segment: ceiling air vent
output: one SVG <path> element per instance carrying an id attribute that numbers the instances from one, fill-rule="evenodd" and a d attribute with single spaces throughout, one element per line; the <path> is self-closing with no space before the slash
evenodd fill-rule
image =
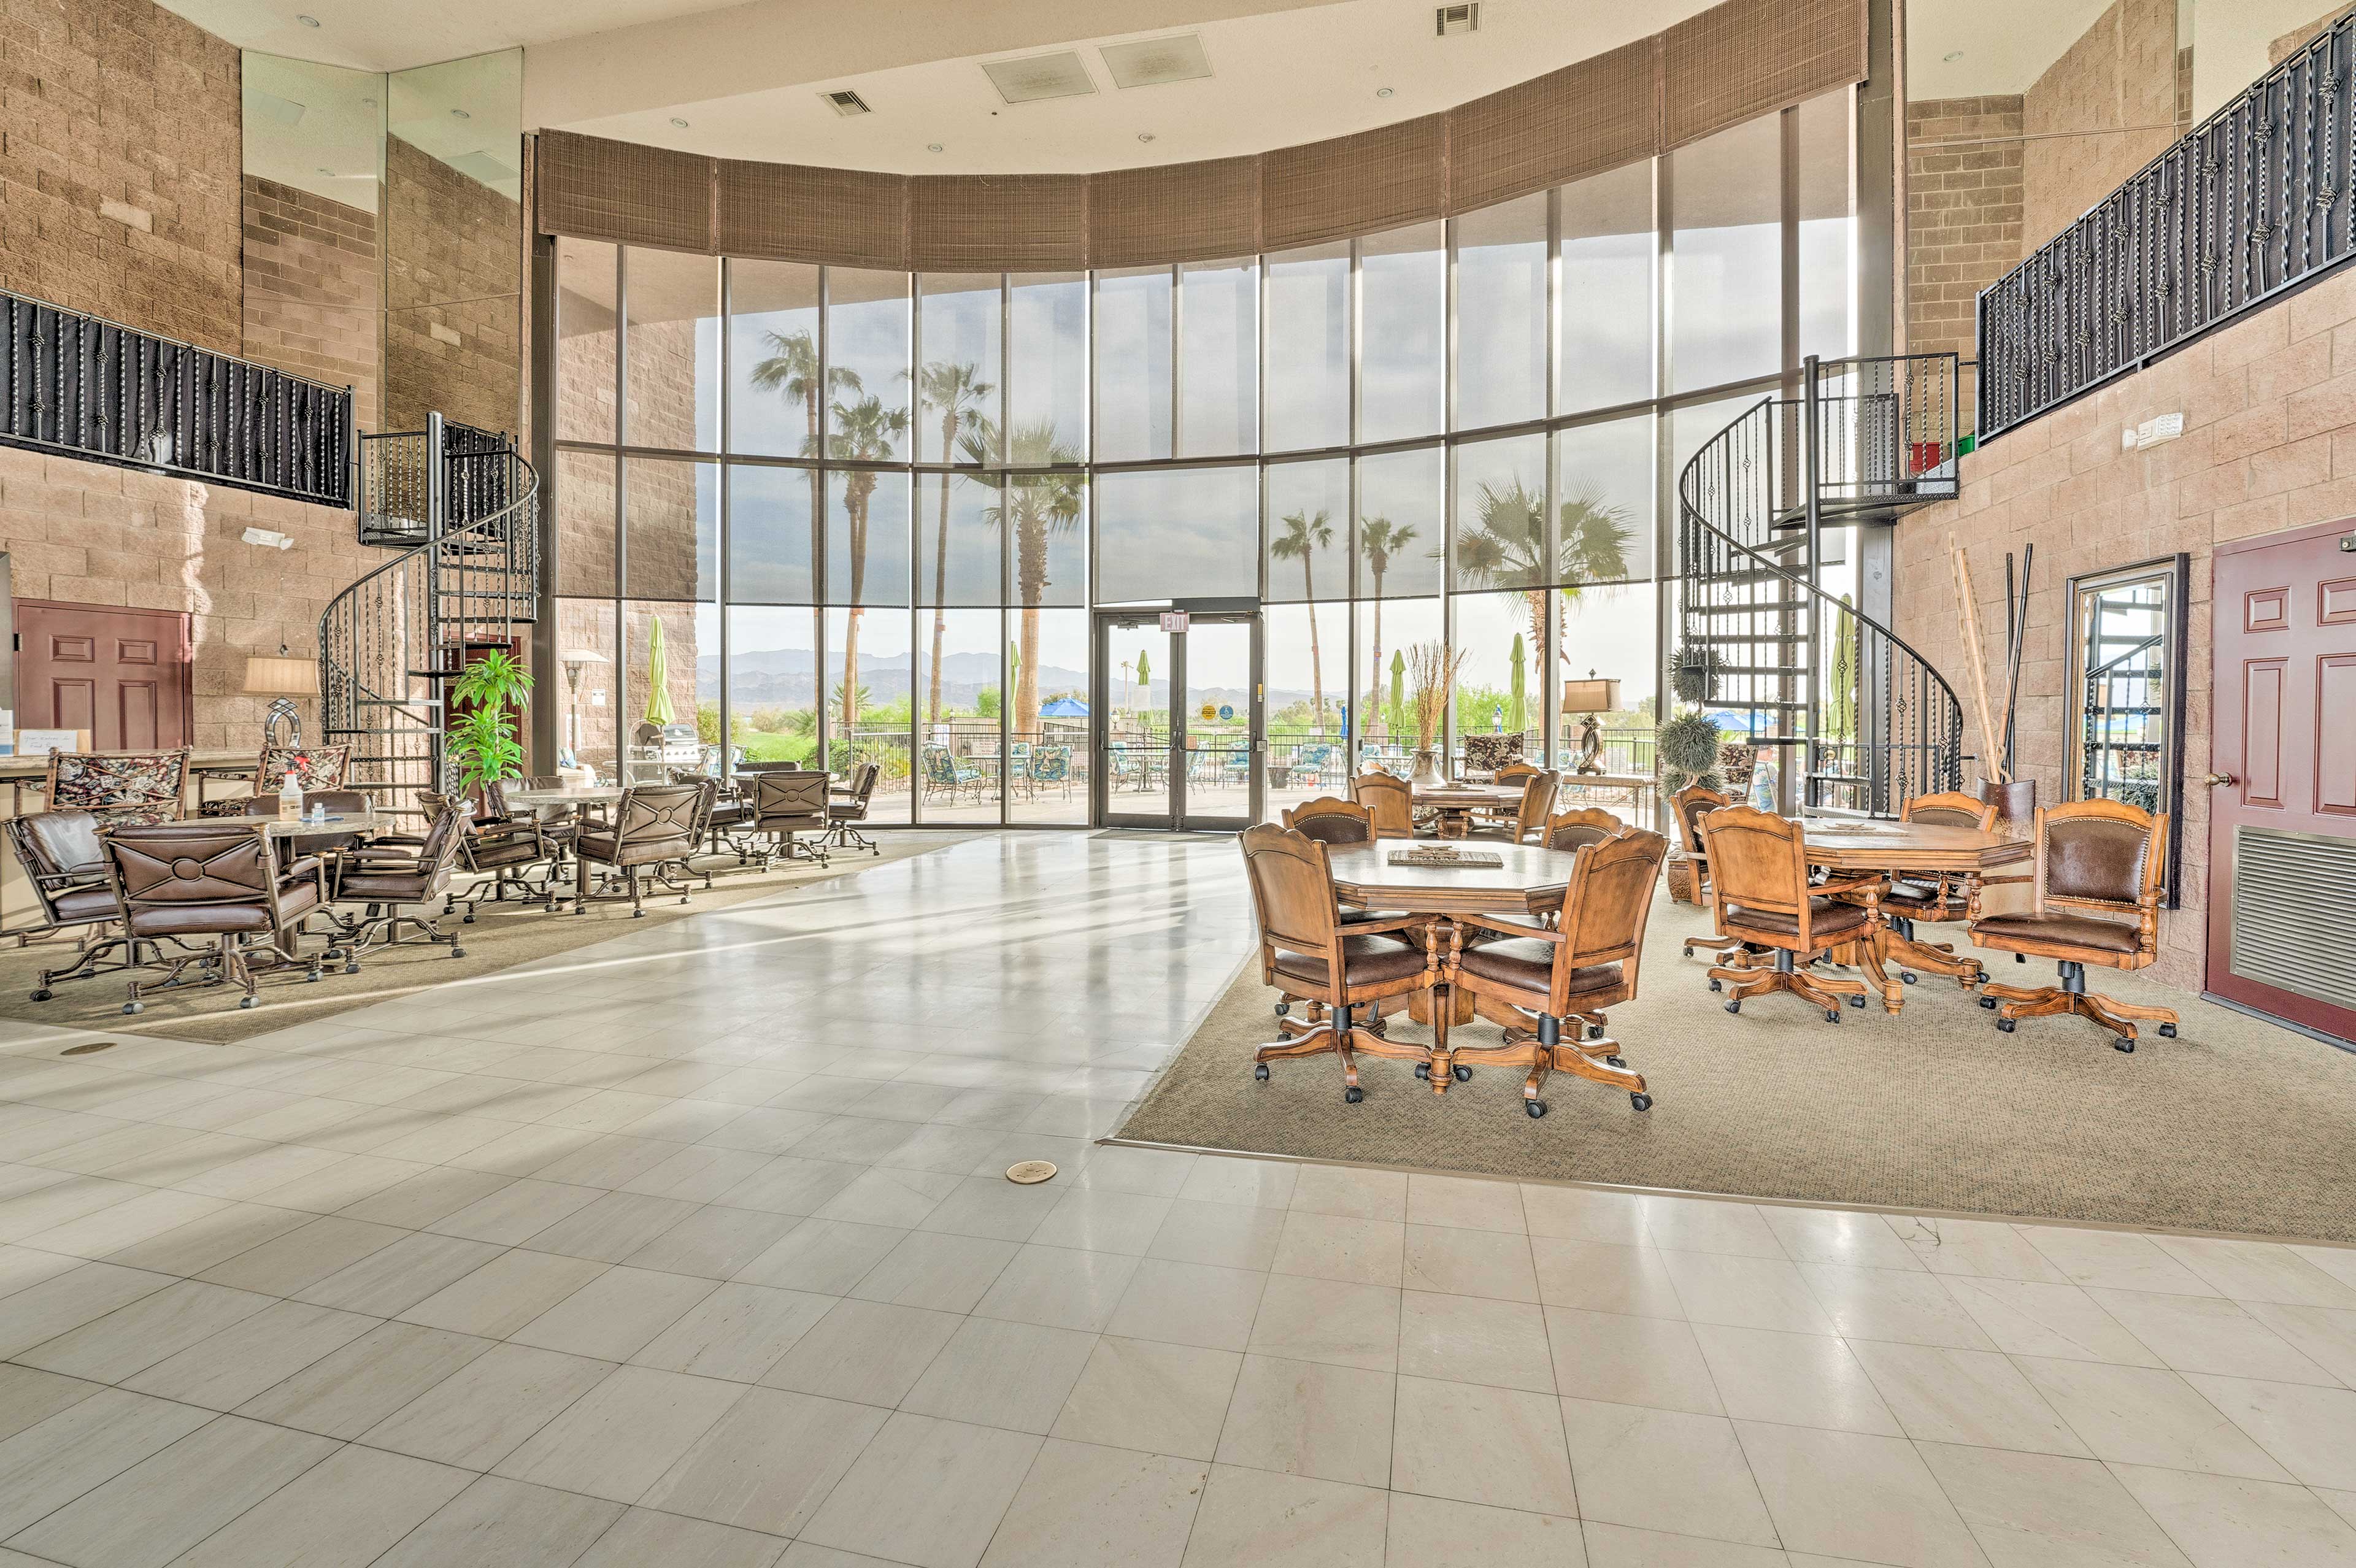
<path id="1" fill-rule="evenodd" d="M 1212 69 L 1199 37 L 1192 33 L 1165 37 L 1107 46 L 1099 51 L 1117 87 L 1125 89 L 1212 77 Z"/>
<path id="2" fill-rule="evenodd" d="M 835 90 L 822 92 L 821 96 L 838 114 L 847 117 L 868 114 L 873 112 L 870 106 L 856 91 L 849 90 Z"/>
<path id="3" fill-rule="evenodd" d="M 1469 3 L 1440 5 L 1435 11 L 1437 35 L 1440 37 L 1472 33 L 1480 29 L 1480 0 L 1469 0 Z"/>
<path id="4" fill-rule="evenodd" d="M 1020 59 L 983 62 L 981 67 L 1006 104 L 1012 104 L 1095 93 L 1097 87 L 1077 53 L 1069 50 Z"/>

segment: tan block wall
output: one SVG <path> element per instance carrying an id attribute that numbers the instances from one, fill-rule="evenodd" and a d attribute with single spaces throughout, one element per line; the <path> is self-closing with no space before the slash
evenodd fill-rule
<path id="1" fill-rule="evenodd" d="M 386 147 L 386 414 L 390 429 L 421 428 L 430 410 L 484 430 L 515 432 L 519 425 L 521 207 L 402 140 L 391 136 Z"/>
<path id="2" fill-rule="evenodd" d="M 2176 0 L 2117 0 L 2023 95 L 2025 219 L 2024 251 L 2035 251 L 2175 141 L 2178 62 Z"/>
<path id="3" fill-rule="evenodd" d="M 195 650 L 193 746 L 202 749 L 257 744 L 268 700 L 241 694 L 246 655 L 286 645 L 299 655 L 316 654 L 317 620 L 330 599 L 387 554 L 358 545 L 352 514 L 294 501 L 0 447 L 0 548 L 8 557 L 16 597 L 191 613 Z M 285 552 L 245 545 L 239 537 L 246 528 L 258 526 L 293 536 L 297 544 Z M 318 720 L 316 702 L 304 705 L 313 734 Z"/>
<path id="4" fill-rule="evenodd" d="M 147 0 L 0 0 L 0 286 L 223 352 L 237 353 L 241 341 L 240 258 L 241 139 L 239 50 Z"/>
<path id="5" fill-rule="evenodd" d="M 2018 265 L 2022 253 L 2024 213 L 2022 101 L 2018 95 L 1917 101 L 1908 106 L 1909 150 L 1907 186 L 1907 347 L 1911 352 L 1954 352 L 1968 359 L 1976 355 L 1975 303 L 1978 293 Z"/>
<path id="6" fill-rule="evenodd" d="M 2198 782 L 2211 766 L 2211 550 L 2215 544 L 2356 516 L 2356 272 L 2344 272 L 2063 409 L 2019 428 L 1963 460 L 1961 498 L 1912 515 L 1897 528 L 1896 630 L 1919 647 L 1954 648 L 1959 639 L 1949 539 L 1967 549 L 1981 640 L 1993 656 L 2003 645 L 2003 555 L 2037 544 L 2017 729 L 2019 765 L 2048 803 L 2060 798 L 2065 750 L 2066 580 L 2184 550 L 2191 556 L 2187 681 L 2181 910 L 2162 913 L 2160 979 L 2197 987 L 2204 964 L 2209 855 L 2206 792 Z M 2146 452 L 2122 452 L 2122 429 L 2170 411 L 2185 415 L 2184 437 Z M 1965 693 L 1966 750 L 1986 754 Z M 1960 660 L 1937 660 L 1962 694 Z"/>
<path id="7" fill-rule="evenodd" d="M 252 175 L 244 176 L 243 274 L 243 357 L 354 391 L 356 421 L 362 430 L 380 430 L 378 403 L 379 321 L 378 251 L 376 214 Z"/>

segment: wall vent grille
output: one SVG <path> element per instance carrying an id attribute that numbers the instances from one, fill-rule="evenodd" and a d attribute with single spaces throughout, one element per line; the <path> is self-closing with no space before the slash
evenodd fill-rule
<path id="1" fill-rule="evenodd" d="M 847 117 L 868 114 L 873 112 L 870 106 L 857 91 L 849 90 L 828 91 L 821 94 L 838 114 Z"/>
<path id="2" fill-rule="evenodd" d="M 2237 976 L 2341 1008 L 2356 1008 L 2356 953 L 2344 942 L 2344 934 L 2356 922 L 2356 839 L 2236 826 L 2231 970 Z"/>
<path id="3" fill-rule="evenodd" d="M 1436 33 L 1440 37 L 1479 31 L 1481 7 L 1479 0 L 1468 0 L 1468 3 L 1441 5 L 1436 8 Z"/>

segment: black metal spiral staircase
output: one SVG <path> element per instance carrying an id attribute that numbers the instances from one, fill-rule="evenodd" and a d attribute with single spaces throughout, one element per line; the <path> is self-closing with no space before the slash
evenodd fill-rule
<path id="1" fill-rule="evenodd" d="M 328 741 L 353 745 L 348 780 L 372 794 L 380 810 L 415 815 L 418 789 L 450 792 L 455 781 L 446 743 L 448 688 L 472 657 L 487 648 L 510 649 L 537 615 L 540 564 L 539 475 L 505 436 L 444 421 L 436 413 L 423 431 L 369 435 L 360 440 L 359 523 L 360 542 L 403 551 L 354 581 L 328 605 L 318 624 L 324 725 Z"/>
<path id="2" fill-rule="evenodd" d="M 1790 806 L 1890 816 L 1910 795 L 1961 784 L 1963 709 L 1949 684 L 1928 660 L 1888 628 L 1821 586 L 1826 528 L 1891 523 L 1905 510 L 1956 496 L 1956 357 L 1950 354 L 1806 362 L 1795 398 L 1765 397 L 1700 448 L 1678 476 L 1680 580 L 1678 687 L 1707 709 L 1744 718 L 1760 745 L 1783 748 L 1794 780 Z"/>

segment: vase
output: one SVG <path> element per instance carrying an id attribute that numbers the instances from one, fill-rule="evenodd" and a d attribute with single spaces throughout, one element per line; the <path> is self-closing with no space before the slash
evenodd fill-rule
<path id="1" fill-rule="evenodd" d="M 1436 788 L 1442 787 L 1449 782 L 1440 765 L 1437 748 L 1424 747 L 1416 752 L 1410 783 L 1417 788 Z"/>

